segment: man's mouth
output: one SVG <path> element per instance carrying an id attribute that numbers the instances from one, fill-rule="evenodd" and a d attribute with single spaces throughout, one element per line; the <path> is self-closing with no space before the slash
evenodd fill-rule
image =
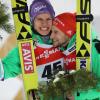
<path id="1" fill-rule="evenodd" d="M 43 31 L 48 31 L 49 28 L 47 27 L 43 28 L 39 28 Z"/>

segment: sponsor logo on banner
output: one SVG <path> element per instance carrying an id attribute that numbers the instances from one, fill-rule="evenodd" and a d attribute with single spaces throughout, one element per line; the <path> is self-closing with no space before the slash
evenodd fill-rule
<path id="1" fill-rule="evenodd" d="M 32 59 L 31 45 L 29 42 L 28 42 L 27 43 L 23 43 L 21 44 L 22 50 L 22 55 L 23 59 L 24 69 L 25 74 L 33 73 L 34 70 L 33 67 L 34 69 Z"/>
<path id="2" fill-rule="evenodd" d="M 86 59 L 80 59 L 80 68 L 86 68 Z"/>
<path id="3" fill-rule="evenodd" d="M 85 69 L 90 70 L 90 57 L 91 51 L 90 53 L 91 49 L 90 41 L 91 31 L 91 22 L 93 18 L 92 14 L 91 13 L 91 0 L 77 0 L 77 6 L 78 4 L 77 9 L 77 14 L 76 18 L 77 24 L 77 30 L 76 35 L 77 33 L 76 38 L 76 57 L 77 55 L 76 60 L 77 65 L 75 66 L 77 66 L 77 70 L 81 68 L 87 68 Z"/>

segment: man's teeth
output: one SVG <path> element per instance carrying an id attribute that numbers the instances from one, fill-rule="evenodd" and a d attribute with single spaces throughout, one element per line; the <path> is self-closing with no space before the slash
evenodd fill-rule
<path id="1" fill-rule="evenodd" d="M 47 28 L 41 28 L 41 30 L 45 31 L 49 29 Z"/>

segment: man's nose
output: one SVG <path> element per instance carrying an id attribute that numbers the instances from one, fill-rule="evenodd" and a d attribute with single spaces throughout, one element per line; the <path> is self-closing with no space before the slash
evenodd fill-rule
<path id="1" fill-rule="evenodd" d="M 48 21 L 44 20 L 43 19 L 42 24 L 47 24 L 47 22 Z"/>
<path id="2" fill-rule="evenodd" d="M 46 20 L 42 20 L 42 24 L 45 25 L 49 24 L 48 23 L 48 21 Z"/>

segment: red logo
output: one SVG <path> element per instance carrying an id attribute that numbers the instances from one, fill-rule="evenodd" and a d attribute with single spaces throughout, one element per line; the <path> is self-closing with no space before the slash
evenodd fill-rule
<path id="1" fill-rule="evenodd" d="M 32 43 L 26 42 L 28 43 L 23 43 L 21 44 L 22 50 L 22 54 L 24 66 L 24 72 L 27 74 L 35 72 L 34 71 L 34 69 L 32 57 L 31 44 Z"/>

